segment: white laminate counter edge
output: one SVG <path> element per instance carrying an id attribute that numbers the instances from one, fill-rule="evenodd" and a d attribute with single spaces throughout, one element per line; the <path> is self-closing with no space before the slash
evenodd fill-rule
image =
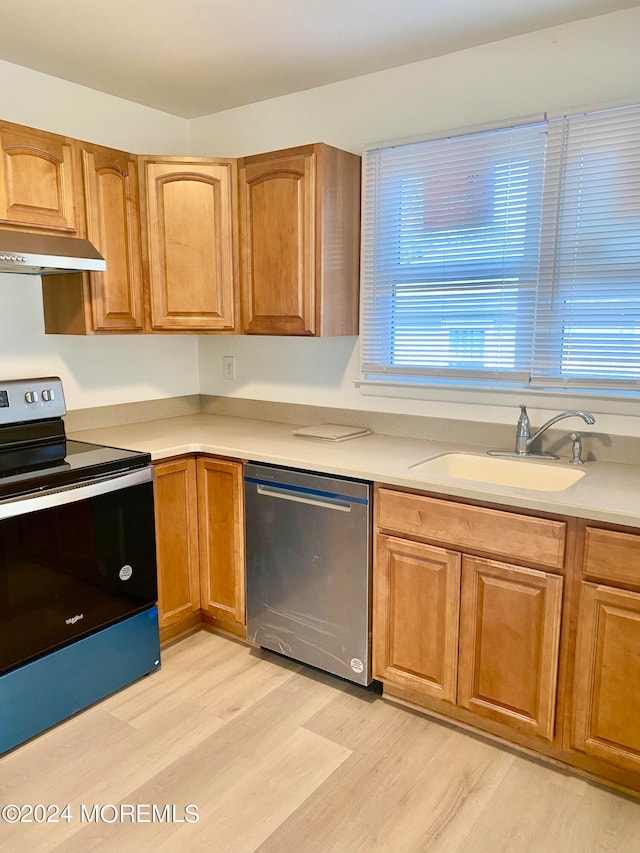
<path id="1" fill-rule="evenodd" d="M 422 460 L 452 451 L 482 453 L 477 447 L 394 436 L 374 434 L 338 443 L 293 436 L 294 425 L 281 423 L 200 413 L 130 424 L 72 432 L 68 438 L 149 452 L 154 461 L 189 453 L 202 453 L 304 469 L 414 489 L 449 497 L 458 497 L 490 502 L 509 508 L 523 508 L 636 527 L 640 527 L 640 466 L 603 462 L 586 462 L 583 469 L 586 475 L 578 482 L 561 492 L 546 492 L 439 477 L 428 478 L 411 470 L 410 466 Z"/>

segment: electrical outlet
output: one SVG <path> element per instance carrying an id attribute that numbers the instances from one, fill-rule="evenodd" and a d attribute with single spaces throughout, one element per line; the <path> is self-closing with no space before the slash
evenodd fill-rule
<path id="1" fill-rule="evenodd" d="M 236 380 L 236 375 L 235 356 L 223 356 L 222 360 L 223 364 L 223 378 L 229 380 Z"/>

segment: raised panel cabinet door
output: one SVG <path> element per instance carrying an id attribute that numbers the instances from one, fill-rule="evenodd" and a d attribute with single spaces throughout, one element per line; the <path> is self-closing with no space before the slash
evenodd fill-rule
<path id="1" fill-rule="evenodd" d="M 562 576 L 482 559 L 464 556 L 462 567 L 459 662 L 458 669 L 458 704 L 479 715 L 511 726 L 521 732 L 552 740 L 554 732 L 563 585 Z"/>
<path id="2" fill-rule="evenodd" d="M 167 331 L 233 331 L 235 324 L 235 247 L 234 234 L 236 169 L 233 161 L 215 163 L 151 161 L 143 158 L 146 170 L 146 190 L 150 285 L 151 329 Z"/>
<path id="3" fill-rule="evenodd" d="M 240 263 L 241 273 L 242 325 L 244 333 L 312 335 L 316 332 L 315 310 L 316 288 L 316 228 L 315 215 L 316 193 L 316 154 L 311 150 L 305 154 L 286 155 L 242 164 L 239 171 Z"/>
<path id="4" fill-rule="evenodd" d="M 137 159 L 127 153 L 83 146 L 82 155 L 83 184 L 86 213 L 87 236 L 105 258 L 107 265 L 106 272 L 88 272 L 94 331 L 143 331 L 143 303 Z"/>
<path id="5" fill-rule="evenodd" d="M 245 610 L 244 508 L 242 463 L 201 457 L 197 463 L 201 581 L 201 608 L 220 626 L 243 635 L 242 626 L 246 625 Z"/>
<path id="6" fill-rule="evenodd" d="M 63 274 L 42 277 L 45 331 L 50 334 L 89 334 L 106 332 L 141 333 L 144 329 L 144 299 L 143 294 L 137 158 L 133 155 L 80 142 L 78 146 L 81 174 L 82 200 L 85 216 L 85 234 L 106 259 L 107 271 Z"/>
<path id="7" fill-rule="evenodd" d="M 581 605 L 576 650 L 573 703 L 573 746 L 588 754 L 635 771 L 640 771 L 640 594 L 610 587 L 582 582 Z"/>
<path id="8" fill-rule="evenodd" d="M 460 555 L 452 551 L 382 535 L 377 535 L 374 580 L 373 640 L 373 668 L 375 677 L 408 689 L 418 694 L 455 702 L 456 694 L 460 581 Z"/>
<path id="9" fill-rule="evenodd" d="M 73 172 L 74 154 L 71 140 L 51 134 L 16 125 L 0 123 L 0 221 L 5 227 L 26 228 L 34 230 L 75 233 L 77 226 L 76 221 Z"/>
<path id="10" fill-rule="evenodd" d="M 197 613 L 200 608 L 196 463 L 194 458 L 155 463 L 154 488 L 159 607 L 159 622 L 161 628 L 167 628 Z"/>

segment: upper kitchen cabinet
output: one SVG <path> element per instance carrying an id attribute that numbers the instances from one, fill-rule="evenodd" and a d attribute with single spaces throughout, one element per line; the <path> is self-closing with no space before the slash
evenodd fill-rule
<path id="1" fill-rule="evenodd" d="M 142 332 L 144 327 L 144 303 L 143 294 L 137 157 L 131 154 L 85 143 L 76 143 L 80 172 L 78 178 L 84 211 L 84 219 L 80 230 L 96 247 L 106 260 L 106 271 L 68 274 L 43 277 L 45 328 L 46 333 L 89 334 L 96 332 Z"/>
<path id="2" fill-rule="evenodd" d="M 239 222 L 242 331 L 250 334 L 326 336 L 358 334 L 359 241 L 360 229 L 360 157 L 321 143 L 243 158 L 239 162 Z"/>
<path id="3" fill-rule="evenodd" d="M 141 162 L 144 170 L 146 214 L 143 218 L 149 259 L 149 294 L 151 331 L 202 332 L 234 332 L 236 323 L 236 245 L 236 161 L 227 159 L 180 158 L 174 157 L 142 157 Z"/>
<path id="4" fill-rule="evenodd" d="M 74 184 L 74 152 L 72 140 L 42 131 L 0 121 L 0 225 L 4 228 L 59 232 L 75 234 L 77 229 L 75 207 Z"/>

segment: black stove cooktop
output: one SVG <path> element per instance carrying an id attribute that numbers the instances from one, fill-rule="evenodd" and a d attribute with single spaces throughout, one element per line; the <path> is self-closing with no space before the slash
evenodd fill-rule
<path id="1" fill-rule="evenodd" d="M 0 445 L 0 500 L 40 491 L 64 486 L 103 476 L 110 475 L 145 466 L 151 462 L 150 454 L 65 439 L 48 444 L 5 449 Z"/>

